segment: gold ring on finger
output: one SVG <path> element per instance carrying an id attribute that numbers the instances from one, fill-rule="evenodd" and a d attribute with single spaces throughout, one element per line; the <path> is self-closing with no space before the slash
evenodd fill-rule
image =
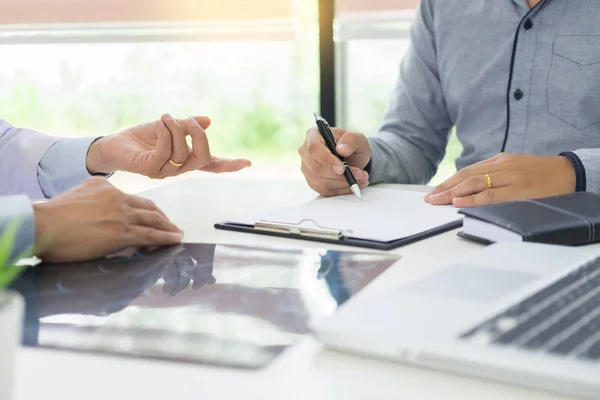
<path id="1" fill-rule="evenodd" d="M 493 184 L 492 179 L 489 174 L 486 174 L 485 176 L 487 183 L 487 185 L 488 189 L 492 189 L 494 188 Z"/>

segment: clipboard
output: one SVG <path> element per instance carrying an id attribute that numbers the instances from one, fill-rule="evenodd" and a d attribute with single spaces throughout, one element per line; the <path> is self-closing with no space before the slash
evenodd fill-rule
<path id="1" fill-rule="evenodd" d="M 333 228 L 322 227 L 314 221 L 305 219 L 294 224 L 268 221 L 257 221 L 254 225 L 232 222 L 228 222 L 218 223 L 213 226 L 217 229 L 245 233 L 249 233 L 274 237 L 279 237 L 338 245 L 386 251 L 392 250 L 407 245 L 462 227 L 462 218 L 416 234 L 390 241 L 381 241 L 357 238 L 341 230 Z M 311 221 L 316 227 L 311 227 L 301 226 L 304 222 Z"/>

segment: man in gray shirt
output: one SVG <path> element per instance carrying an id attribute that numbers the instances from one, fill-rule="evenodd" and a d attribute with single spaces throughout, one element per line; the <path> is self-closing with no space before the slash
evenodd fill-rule
<path id="1" fill-rule="evenodd" d="M 387 113 L 377 136 L 367 140 L 362 134 L 334 128 L 340 155 L 345 156 L 361 186 L 383 182 L 425 184 L 433 177 L 444 154 L 450 131 L 454 125 L 464 150 L 456 162 L 459 172 L 436 188 L 425 199 L 432 204 L 452 204 L 463 207 L 583 191 L 600 192 L 600 23 L 600 1 L 596 0 L 422 0 L 411 29 L 411 45 L 401 65 L 399 79 Z M 326 148 L 317 130 L 311 129 L 299 151 L 303 161 L 302 170 L 310 186 L 324 196 L 350 193 L 341 164 Z"/>

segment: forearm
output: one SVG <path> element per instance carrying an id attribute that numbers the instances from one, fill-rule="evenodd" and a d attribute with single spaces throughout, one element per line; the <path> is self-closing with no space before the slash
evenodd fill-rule
<path id="1" fill-rule="evenodd" d="M 93 144 L 98 138 L 94 137 L 76 138 L 59 138 L 46 135 L 32 130 L 16 128 L 0 118 L 0 196 L 26 194 L 33 200 L 51 198 L 79 184 L 85 179 L 91 175 L 88 169 L 88 154 Z M 96 157 L 91 157 L 98 165 L 102 160 L 99 151 L 95 151 Z"/>
<path id="2" fill-rule="evenodd" d="M 10 242 L 12 243 L 10 257 L 9 261 L 13 262 L 20 258 L 32 256 L 35 237 L 34 215 L 31 202 L 26 194 L 17 196 L 0 197 L 0 237 L 4 238 L 7 234 Z"/>
<path id="3" fill-rule="evenodd" d="M 426 184 L 434 176 L 438 166 L 444 156 L 450 130 L 453 123 L 447 111 L 437 65 L 432 5 L 430 1 L 421 1 L 411 31 L 411 44 L 401 64 L 398 81 L 382 125 L 377 136 L 370 140 L 373 154 L 370 183 L 397 183 Z"/>
<path id="4" fill-rule="evenodd" d="M 384 183 L 427 184 L 435 174 L 439 163 L 444 155 L 445 142 L 440 141 L 439 145 L 415 142 L 398 133 L 383 131 L 375 137 L 369 139 L 372 152 L 372 158 L 369 171 L 370 176 L 369 180 L 371 184 Z"/>

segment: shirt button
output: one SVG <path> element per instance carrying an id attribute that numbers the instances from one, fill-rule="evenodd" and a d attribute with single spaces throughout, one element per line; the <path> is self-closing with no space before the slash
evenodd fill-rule
<path id="1" fill-rule="evenodd" d="M 533 23 L 532 23 L 531 19 L 527 19 L 524 24 L 524 28 L 527 30 L 529 30 L 533 27 Z"/>
<path id="2" fill-rule="evenodd" d="M 521 89 L 517 89 L 516 91 L 515 89 L 514 95 L 513 93 L 515 99 L 518 101 L 522 99 L 524 95 L 524 94 Z"/>

